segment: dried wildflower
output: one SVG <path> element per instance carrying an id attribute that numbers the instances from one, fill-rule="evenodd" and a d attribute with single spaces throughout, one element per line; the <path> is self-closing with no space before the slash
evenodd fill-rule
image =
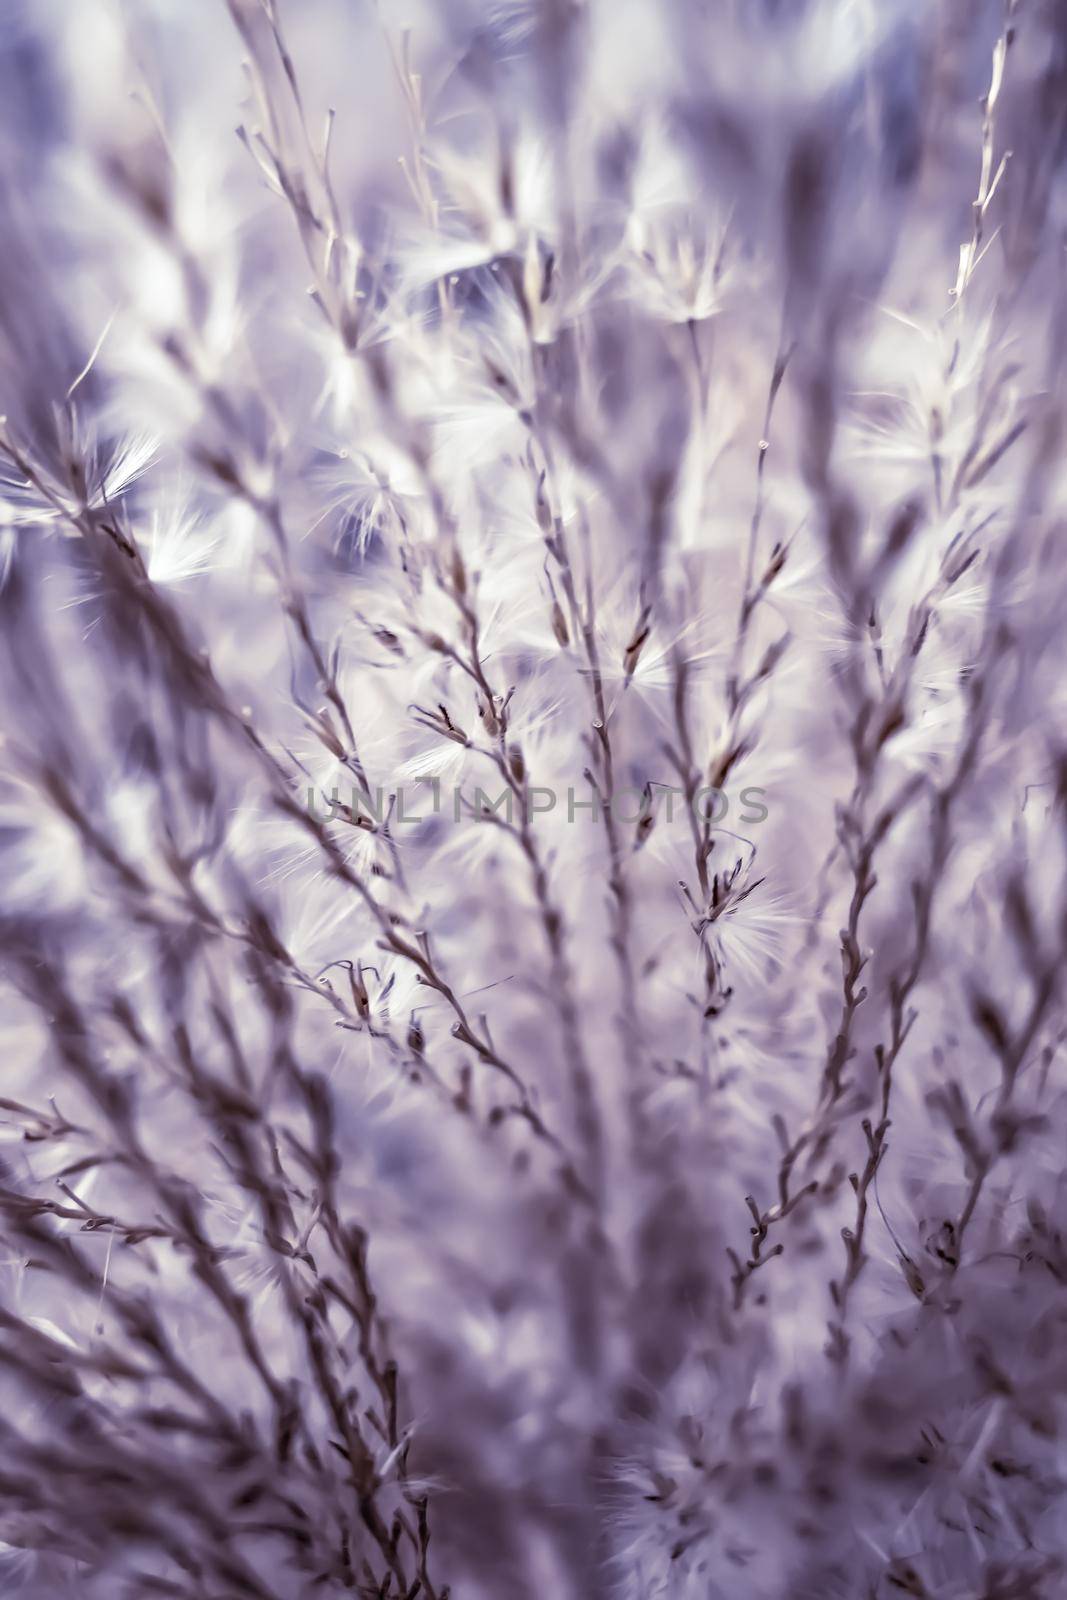
<path id="1" fill-rule="evenodd" d="M 0 1588 L 31 1600 L 297 1600 L 354 1594 L 376 1600 L 874 1600 L 1050 1600 L 1064 1590 L 1065 1045 L 1067 713 L 1062 681 L 1065 20 L 1050 0 L 869 8 L 845 0 L 430 6 L 401 34 L 388 12 L 312 0 L 210 0 L 191 6 L 16 6 L 0 46 L 0 708 L 0 1060 Z"/>

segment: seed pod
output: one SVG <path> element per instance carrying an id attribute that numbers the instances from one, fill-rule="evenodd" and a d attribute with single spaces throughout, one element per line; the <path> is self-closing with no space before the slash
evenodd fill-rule
<path id="1" fill-rule="evenodd" d="M 538 478 L 535 502 L 536 514 L 539 528 L 546 537 L 551 533 L 553 526 L 553 519 L 552 514 L 545 491 L 545 473 L 541 472 Z"/>
<path id="2" fill-rule="evenodd" d="M 492 737 L 496 737 L 499 731 L 500 724 L 494 707 L 488 702 L 479 702 L 478 711 L 487 733 Z"/>
<path id="3" fill-rule="evenodd" d="M 651 786 L 646 783 L 643 793 L 641 809 L 637 818 L 635 829 L 635 838 L 634 849 L 639 849 L 647 840 L 654 826 L 655 816 L 652 801 Z"/>
<path id="4" fill-rule="evenodd" d="M 624 653 L 624 665 L 625 675 L 628 680 L 636 669 L 641 653 L 650 633 L 649 619 L 651 610 L 650 606 L 645 606 L 642 611 L 634 634 Z"/>

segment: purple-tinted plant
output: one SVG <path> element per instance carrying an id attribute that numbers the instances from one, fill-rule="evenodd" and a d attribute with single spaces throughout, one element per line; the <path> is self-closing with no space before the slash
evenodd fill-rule
<path id="1" fill-rule="evenodd" d="M 1067 926 L 1067 707 L 1062 682 L 1067 20 L 1056 0 L 749 0 L 458 0 L 375 6 L 331 0 L 12 0 L 0 49 L 0 582 L 2 1078 L 0 1082 L 0 1589 L 33 1600 L 301 1600 L 347 1594 L 401 1600 L 1052 1600 L 1066 1592 L 1067 1198 L 1062 969 Z"/>

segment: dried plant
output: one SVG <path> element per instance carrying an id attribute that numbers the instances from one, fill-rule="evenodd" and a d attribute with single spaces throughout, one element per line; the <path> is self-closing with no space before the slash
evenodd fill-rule
<path id="1" fill-rule="evenodd" d="M 1062 977 L 1067 924 L 1067 704 L 1063 692 L 1067 17 L 1057 0 L 633 0 L 444 0 L 410 7 L 324 0 L 11 0 L 0 45 L 0 613 L 3 1080 L 0 1086 L 0 1589 L 36 1600 L 302 1600 L 350 1593 L 385 1600 L 1053 1600 L 1067 1592 L 1067 1124 Z"/>

